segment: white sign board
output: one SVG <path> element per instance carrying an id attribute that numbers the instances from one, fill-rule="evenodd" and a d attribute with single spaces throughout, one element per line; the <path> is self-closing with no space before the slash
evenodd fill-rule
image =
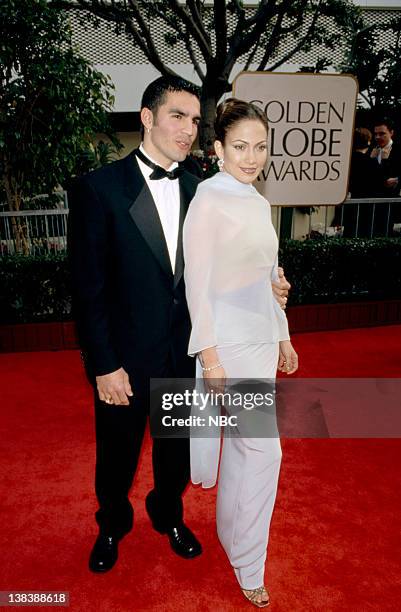
<path id="1" fill-rule="evenodd" d="M 349 169 L 352 147 L 354 120 L 358 90 L 356 79 L 350 75 L 260 72 L 241 72 L 235 80 L 233 86 L 233 96 L 251 102 L 263 109 L 269 121 L 269 153 L 267 163 L 256 184 L 257 188 L 273 205 L 308 206 L 327 204 L 338 204 L 344 201 L 347 195 Z"/>

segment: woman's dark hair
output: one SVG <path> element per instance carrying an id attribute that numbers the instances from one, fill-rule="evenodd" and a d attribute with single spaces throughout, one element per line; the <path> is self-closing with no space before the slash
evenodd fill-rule
<path id="1" fill-rule="evenodd" d="M 257 120 L 262 123 L 268 134 L 268 121 L 264 112 L 259 108 L 253 104 L 236 98 L 229 98 L 217 106 L 216 117 L 214 125 L 215 135 L 217 140 L 224 144 L 228 131 L 237 123 L 245 119 L 250 120 Z"/>
<path id="2" fill-rule="evenodd" d="M 353 146 L 354 150 L 367 148 L 370 146 L 372 138 L 372 134 L 369 129 L 365 128 L 356 128 L 354 132 L 354 137 Z"/>

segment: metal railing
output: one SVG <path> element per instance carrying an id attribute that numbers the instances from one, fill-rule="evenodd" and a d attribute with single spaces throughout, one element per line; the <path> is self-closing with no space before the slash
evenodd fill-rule
<path id="1" fill-rule="evenodd" d="M 278 236 L 300 240 L 322 236 L 331 237 L 345 237 L 368 238 L 381 236 L 385 237 L 401 235 L 401 197 L 395 198 L 348 199 L 342 204 L 337 206 L 323 205 L 310 208 L 308 213 L 302 212 L 301 208 L 291 208 L 280 206 L 272 206 L 272 220 Z M 287 208 L 287 214 L 283 210 Z"/>
<path id="2" fill-rule="evenodd" d="M 0 256 L 19 254 L 28 255 L 63 252 L 67 247 L 67 225 L 68 209 L 53 209 L 49 210 L 31 210 L 11 212 L 0 212 Z"/>
<path id="3" fill-rule="evenodd" d="M 339 206 L 318 206 L 306 214 L 294 208 L 287 233 L 283 231 L 283 212 L 285 207 L 272 205 L 272 220 L 279 238 L 289 237 L 299 240 L 321 236 L 354 237 L 392 236 L 401 235 L 401 198 L 375 198 L 373 199 L 349 199 Z M 67 251 L 67 228 L 68 208 L 46 210 L 30 210 L 14 212 L 0 212 L 0 256 L 17 254 L 32 255 Z"/>

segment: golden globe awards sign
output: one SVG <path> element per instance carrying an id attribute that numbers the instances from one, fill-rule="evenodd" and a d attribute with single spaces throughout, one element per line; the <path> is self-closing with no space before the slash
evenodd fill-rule
<path id="1" fill-rule="evenodd" d="M 234 79 L 233 96 L 251 102 L 263 109 L 268 119 L 270 128 L 268 161 L 256 184 L 259 190 L 273 205 L 308 206 L 327 204 L 338 204 L 344 201 L 347 195 L 349 169 L 352 147 L 354 119 L 358 89 L 356 79 L 350 75 L 258 72 L 242 72 Z"/>

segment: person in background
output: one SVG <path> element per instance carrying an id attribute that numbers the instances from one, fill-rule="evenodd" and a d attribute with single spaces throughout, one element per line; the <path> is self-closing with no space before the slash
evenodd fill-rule
<path id="1" fill-rule="evenodd" d="M 394 140 L 395 133 L 393 120 L 387 118 L 377 119 L 374 125 L 374 136 L 376 145 L 372 150 L 370 155 L 374 159 L 376 159 L 382 171 L 383 177 L 382 188 L 379 196 L 383 198 L 397 198 L 400 196 L 401 184 L 401 148 L 398 142 Z M 393 231 L 394 223 L 401 223 L 401 205 L 397 203 L 380 204 L 376 207 L 374 225 L 374 235 L 382 236 L 387 235 L 393 235 Z"/>
<path id="2" fill-rule="evenodd" d="M 380 196 L 384 181 L 382 169 L 376 159 L 371 158 L 368 152 L 372 141 L 372 133 L 367 128 L 359 127 L 354 130 L 353 148 L 350 167 L 349 188 L 350 197 L 354 199 L 376 198 Z M 370 237 L 373 232 L 373 217 L 374 205 L 367 202 L 358 204 L 345 204 L 337 207 L 333 224 L 343 226 L 343 237 Z M 381 211 L 377 210 L 379 216 Z"/>
<path id="3" fill-rule="evenodd" d="M 370 154 L 372 159 L 376 159 L 382 170 L 383 174 L 383 185 L 381 197 L 399 197 L 401 186 L 400 180 L 401 176 L 401 149 L 398 143 L 394 142 L 394 125 L 392 121 L 386 118 L 376 120 L 374 127 L 374 137 L 376 145 L 372 150 Z"/>
<path id="4" fill-rule="evenodd" d="M 366 128 L 360 127 L 355 129 L 354 133 L 353 148 L 350 170 L 349 191 L 352 198 L 372 198 L 379 197 L 382 187 L 384 179 L 382 166 L 378 163 L 377 159 L 371 157 L 368 153 L 372 140 L 372 133 Z"/>

